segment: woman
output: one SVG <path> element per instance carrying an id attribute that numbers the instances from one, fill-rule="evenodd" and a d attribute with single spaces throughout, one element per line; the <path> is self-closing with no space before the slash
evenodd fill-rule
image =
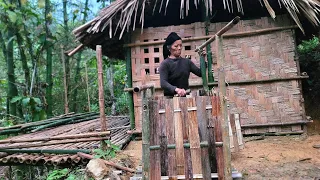
<path id="1" fill-rule="evenodd" d="M 201 71 L 190 59 L 182 58 L 181 56 L 182 44 L 182 40 L 175 32 L 171 32 L 168 36 L 163 46 L 163 51 L 164 61 L 161 62 L 159 70 L 160 74 L 160 81 L 161 87 L 164 91 L 164 96 L 173 96 L 177 94 L 181 97 L 186 96 L 186 90 L 189 89 L 189 81 L 188 81 L 190 73 L 191 72 L 200 77 L 201 77 Z"/>

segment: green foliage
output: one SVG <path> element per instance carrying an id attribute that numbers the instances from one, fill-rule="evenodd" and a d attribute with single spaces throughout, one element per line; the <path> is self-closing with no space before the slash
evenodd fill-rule
<path id="1" fill-rule="evenodd" d="M 63 168 L 65 169 L 58 169 L 54 170 L 49 173 L 47 179 L 45 180 L 58 180 L 62 178 L 65 178 L 67 175 L 69 171 L 67 168 Z"/>
<path id="2" fill-rule="evenodd" d="M 317 37 L 313 37 L 313 38 L 307 41 L 304 40 L 298 47 L 298 52 L 301 53 L 309 53 L 313 51 L 313 50 L 319 46 L 319 38 Z"/>
<path id="3" fill-rule="evenodd" d="M 94 157 L 97 158 L 102 158 L 108 160 L 113 158 L 117 155 L 116 154 L 120 149 L 119 147 L 113 144 L 112 144 L 110 140 L 105 140 L 106 146 L 107 144 L 106 150 L 99 149 L 95 149 L 94 152 L 96 153 Z"/>
<path id="4" fill-rule="evenodd" d="M 66 168 L 62 169 L 56 169 L 49 172 L 46 178 L 46 180 L 77 180 L 81 180 L 85 179 L 85 173 L 84 169 L 80 169 L 79 167 L 75 169 L 70 169 Z"/>
<path id="5" fill-rule="evenodd" d="M 26 122 L 32 121 L 34 121 L 32 122 L 46 119 L 46 115 L 45 111 L 42 106 L 41 100 L 39 98 L 31 97 L 26 96 L 26 97 L 21 96 L 17 96 L 11 99 L 10 103 L 16 103 L 21 104 L 24 109 L 25 119 Z"/>
<path id="6" fill-rule="evenodd" d="M 306 100 L 305 104 L 307 113 L 308 114 L 313 116 L 313 118 L 320 117 L 320 113 L 318 110 L 320 107 L 319 108 L 320 94 L 320 47 L 319 39 L 318 37 L 314 37 L 308 41 L 304 41 L 298 46 L 299 60 L 301 72 L 305 72 L 307 73 L 309 77 L 306 81 L 302 81 L 303 85 L 303 89 L 304 97 Z"/>

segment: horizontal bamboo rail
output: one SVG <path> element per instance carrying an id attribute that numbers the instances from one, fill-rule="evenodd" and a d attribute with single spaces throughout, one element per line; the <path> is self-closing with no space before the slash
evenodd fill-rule
<path id="1" fill-rule="evenodd" d="M 206 46 L 210 43 L 214 41 L 216 38 L 216 36 L 221 36 L 226 32 L 229 30 L 240 21 L 240 17 L 238 16 L 236 17 L 220 30 L 214 35 L 211 37 L 205 42 L 201 45 L 195 49 L 195 52 L 197 52 L 204 48 Z"/>
<path id="2" fill-rule="evenodd" d="M 51 146 L 49 145 L 63 144 L 74 143 L 83 142 L 96 141 L 100 141 L 110 139 L 110 137 L 104 137 L 100 138 L 89 138 L 81 139 L 69 140 L 53 142 L 45 143 L 26 144 L 16 145 L 1 147 L 0 146 L 0 150 L 3 149 L 14 149 L 23 148 L 36 147 Z"/>
<path id="3" fill-rule="evenodd" d="M 202 141 L 204 142 L 200 142 L 200 147 L 209 147 L 209 145 L 207 141 Z M 160 145 L 153 145 L 155 146 L 150 146 L 149 149 L 152 150 L 158 150 L 160 149 Z M 174 144 L 168 144 L 167 147 L 169 149 L 175 149 L 176 147 L 176 145 Z M 215 142 L 215 146 L 220 147 L 224 146 L 223 145 L 223 142 Z M 190 143 L 184 143 L 183 146 L 185 148 L 190 148 Z"/>
<path id="4" fill-rule="evenodd" d="M 238 172 L 234 171 L 236 172 L 232 172 L 232 178 L 237 179 L 242 179 L 242 174 Z M 201 174 L 193 174 L 193 179 L 203 179 L 203 175 Z M 216 173 L 211 173 L 211 178 L 214 179 L 218 179 L 218 174 Z M 186 175 L 178 175 L 174 177 L 177 179 L 186 179 L 185 176 Z M 173 177 L 165 176 L 161 176 L 161 180 L 168 180 L 172 178 Z"/>
<path id="5" fill-rule="evenodd" d="M 40 153 L 57 154 L 77 154 L 78 152 L 87 153 L 87 154 L 91 153 L 91 150 L 79 149 L 0 149 L 0 152 L 5 152 L 10 154 L 19 153 L 29 153 L 27 154 L 36 153 Z"/>
<path id="6" fill-rule="evenodd" d="M 276 126 L 291 125 L 301 124 L 305 124 L 309 122 L 307 121 L 299 121 L 295 122 L 287 122 L 273 123 L 257 124 L 253 124 L 241 125 L 241 128 L 246 128 L 257 127 L 261 127 Z"/>
<path id="7" fill-rule="evenodd" d="M 110 133 L 110 131 L 105 131 L 107 132 L 103 132 L 87 133 L 83 134 L 69 135 L 62 136 L 48 137 L 43 138 L 25 139 L 20 139 L 4 140 L 0 140 L 0 144 L 11 143 L 31 142 L 42 141 L 60 140 L 67 139 L 76 139 L 81 138 L 96 137 L 100 136 L 109 135 Z"/>
<path id="8" fill-rule="evenodd" d="M 251 31 L 241 32 L 231 33 L 227 33 L 221 36 L 224 38 L 230 38 L 241 37 L 250 36 L 267 33 L 277 31 L 292 29 L 295 29 L 299 27 L 296 25 L 292 25 L 294 26 L 290 26 L 278 27 L 268 28 Z M 166 41 L 164 40 L 161 40 L 159 41 L 144 42 L 138 43 L 125 44 L 124 47 L 132 47 L 141 46 L 158 45 L 162 44 Z M 203 36 L 186 38 L 182 38 L 182 41 L 185 42 L 201 40 L 204 40 L 209 38 L 213 36 L 211 35 L 206 35 L 208 36 Z"/>
<path id="9" fill-rule="evenodd" d="M 154 88 L 154 85 L 152 84 L 149 84 L 145 85 L 137 86 L 133 88 L 133 92 L 137 93 L 144 90 L 152 88 Z"/>
<path id="10" fill-rule="evenodd" d="M 112 166 L 118 169 L 119 169 L 133 173 L 135 172 L 135 170 L 130 168 L 121 166 L 114 163 L 110 161 L 103 160 L 103 162 L 107 165 Z M 94 159 L 94 156 L 87 154 L 85 154 L 80 152 L 78 153 L 77 153 L 80 157 L 90 159 Z"/>
<path id="11" fill-rule="evenodd" d="M 306 75 L 302 75 L 304 76 L 298 76 L 283 78 L 273 78 L 261 80 L 250 80 L 240 81 L 228 82 L 225 84 L 229 86 L 238 85 L 243 85 L 264 83 L 277 82 L 292 80 L 308 79 L 310 77 Z M 195 84 L 190 84 L 189 87 L 201 87 L 204 85 L 201 83 L 193 83 Z M 208 83 L 209 86 L 218 86 L 218 82 L 214 82 L 212 83 Z M 133 88 L 125 88 L 124 91 L 128 92 L 133 91 Z M 162 88 L 159 86 L 158 86 L 153 87 L 157 90 Z"/>

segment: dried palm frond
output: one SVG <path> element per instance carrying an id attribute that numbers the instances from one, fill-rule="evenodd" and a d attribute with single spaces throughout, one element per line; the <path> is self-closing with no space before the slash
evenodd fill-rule
<path id="1" fill-rule="evenodd" d="M 154 6 L 149 10 L 146 5 L 146 0 L 116 0 L 109 6 L 101 10 L 98 17 L 77 28 L 73 32 L 77 39 L 81 41 L 87 34 L 93 34 L 103 32 L 109 26 L 109 37 L 115 36 L 115 35 L 119 30 L 120 34 L 119 39 L 123 36 L 125 30 L 129 31 L 130 26 L 134 31 L 137 23 L 138 14 L 140 14 L 139 22 L 142 30 L 144 26 L 145 11 L 153 12 L 158 11 L 159 13 L 164 12 L 166 15 L 166 11 L 171 2 L 179 0 L 161 0 L 159 7 L 158 0 L 149 0 L 148 3 L 153 2 Z M 292 18 L 302 31 L 303 32 L 303 28 L 299 19 L 298 14 L 304 16 L 312 23 L 316 26 L 320 26 L 320 22 L 318 17 L 320 12 L 320 3 L 316 0 L 278 0 L 280 7 L 285 7 Z M 236 3 L 233 3 L 233 0 L 222 0 L 225 9 L 232 13 L 235 9 L 239 12 L 244 13 L 242 2 L 242 0 L 235 0 Z M 202 2 L 205 6 L 207 15 L 212 15 L 214 5 L 213 0 L 192 0 L 197 9 Z M 180 0 L 180 18 L 185 18 L 189 13 L 191 0 Z M 263 3 L 272 18 L 276 18 L 276 14 L 268 0 L 260 0 L 261 6 Z"/>

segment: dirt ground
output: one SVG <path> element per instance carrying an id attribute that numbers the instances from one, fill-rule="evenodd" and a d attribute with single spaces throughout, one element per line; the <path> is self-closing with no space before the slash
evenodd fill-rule
<path id="1" fill-rule="evenodd" d="M 259 179 L 268 180 L 278 179 L 289 180 L 295 179 L 312 180 L 320 180 L 320 150 L 313 147 L 315 145 L 320 145 L 320 121 L 315 121 L 312 123 L 308 124 L 308 135 L 282 136 L 269 136 L 261 140 L 250 141 L 245 143 L 245 148 L 239 152 L 232 154 L 232 166 L 243 175 L 244 179 L 261 180 Z M 123 153 L 129 155 L 135 163 L 136 166 L 141 165 L 142 149 L 141 141 L 132 141 Z"/>

